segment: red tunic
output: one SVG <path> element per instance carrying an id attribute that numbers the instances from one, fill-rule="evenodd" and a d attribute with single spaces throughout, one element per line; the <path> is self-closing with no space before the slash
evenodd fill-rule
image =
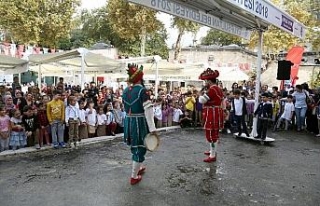
<path id="1" fill-rule="evenodd" d="M 207 102 L 204 104 L 203 108 L 203 112 L 204 128 L 206 131 L 206 137 L 209 142 L 216 142 L 216 141 L 219 137 L 219 130 L 223 128 L 224 124 L 224 120 L 223 101 L 224 97 L 222 89 L 215 85 L 211 85 L 209 89 L 206 94 L 209 98 Z"/>

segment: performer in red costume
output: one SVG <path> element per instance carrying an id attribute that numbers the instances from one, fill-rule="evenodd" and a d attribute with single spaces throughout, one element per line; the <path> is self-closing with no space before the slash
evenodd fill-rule
<path id="1" fill-rule="evenodd" d="M 219 72 L 216 70 L 214 71 L 209 68 L 200 75 L 199 79 L 204 80 L 205 82 L 206 89 L 203 93 L 199 98 L 199 102 L 203 104 L 203 117 L 204 127 L 206 134 L 206 138 L 210 145 L 210 151 L 206 151 L 205 154 L 208 155 L 208 158 L 204 159 L 204 162 L 208 162 L 208 163 L 216 161 L 217 155 L 217 150 L 219 135 L 219 130 L 223 128 L 224 122 L 224 118 L 223 99 L 224 97 L 222 89 L 217 85 L 217 77 L 219 76 Z"/>

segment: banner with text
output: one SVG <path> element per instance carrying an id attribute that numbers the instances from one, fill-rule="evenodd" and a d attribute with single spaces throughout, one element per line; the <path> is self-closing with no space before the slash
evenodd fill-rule
<path id="1" fill-rule="evenodd" d="M 224 0 L 244 10 L 266 22 L 275 26 L 299 38 L 303 39 L 305 38 L 306 28 L 303 24 L 298 21 L 291 16 L 274 5 L 270 2 L 263 0 Z"/>
<path id="2" fill-rule="evenodd" d="M 148 7 L 152 9 L 173 15 L 188 20 L 193 21 L 208 27 L 212 28 L 231 34 L 241 37 L 245 39 L 250 39 L 251 31 L 228 22 L 224 21 L 219 18 L 212 15 L 208 14 L 204 11 L 200 11 L 178 3 L 170 0 L 128 0 L 129 2 L 137 4 Z"/>

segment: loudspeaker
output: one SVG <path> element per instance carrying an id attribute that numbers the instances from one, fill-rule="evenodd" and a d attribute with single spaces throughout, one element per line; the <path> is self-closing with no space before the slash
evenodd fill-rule
<path id="1" fill-rule="evenodd" d="M 291 66 L 294 64 L 290 61 L 285 61 L 285 60 L 283 61 L 278 61 L 278 67 L 277 76 L 277 80 L 290 80 L 291 68 Z"/>

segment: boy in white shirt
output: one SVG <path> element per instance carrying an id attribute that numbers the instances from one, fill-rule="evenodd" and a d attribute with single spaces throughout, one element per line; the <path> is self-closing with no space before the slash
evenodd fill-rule
<path id="1" fill-rule="evenodd" d="M 86 110 L 86 117 L 88 128 L 88 134 L 89 138 L 93 138 L 95 135 L 96 131 L 97 117 L 97 113 L 95 109 L 92 107 L 94 107 L 94 103 L 93 101 L 89 101 L 88 103 L 89 105 L 87 109 Z"/>
<path id="2" fill-rule="evenodd" d="M 69 147 L 72 147 L 72 143 L 74 143 L 75 148 L 76 147 L 79 140 L 79 127 L 80 123 L 79 118 L 80 120 L 80 115 L 79 108 L 76 107 L 76 103 L 77 103 L 75 96 L 70 96 L 69 99 L 69 105 L 66 107 L 65 112 L 65 119 L 66 125 L 69 129 Z"/>
<path id="3" fill-rule="evenodd" d="M 96 128 L 97 137 L 106 136 L 106 129 L 107 117 L 105 113 L 104 115 L 104 110 L 103 106 L 100 106 L 99 108 L 98 106 L 97 122 L 97 130 Z"/>
<path id="4" fill-rule="evenodd" d="M 86 109 L 85 111 L 86 102 L 82 101 L 80 101 L 79 104 L 80 123 L 79 128 L 79 141 L 81 141 L 81 139 L 85 139 L 88 138 L 88 130 L 86 120 Z"/>
<path id="5" fill-rule="evenodd" d="M 279 129 L 282 122 L 283 121 L 285 121 L 285 130 L 288 130 L 288 125 L 292 118 L 293 114 L 293 113 L 295 110 L 295 108 L 293 102 L 293 97 L 292 95 L 288 95 L 287 98 L 287 102 L 285 103 L 284 110 L 280 118 L 277 123 L 276 128 L 277 131 Z"/>
<path id="6" fill-rule="evenodd" d="M 180 121 L 180 116 L 184 114 L 183 113 L 179 107 L 178 108 L 178 103 L 175 103 L 173 111 L 173 118 L 172 123 L 173 121 L 173 126 L 175 126 L 179 125 Z"/>
<path id="7" fill-rule="evenodd" d="M 157 99 L 155 104 L 154 107 L 154 114 L 156 126 L 156 128 L 161 128 L 162 126 L 162 101 L 161 99 Z"/>

